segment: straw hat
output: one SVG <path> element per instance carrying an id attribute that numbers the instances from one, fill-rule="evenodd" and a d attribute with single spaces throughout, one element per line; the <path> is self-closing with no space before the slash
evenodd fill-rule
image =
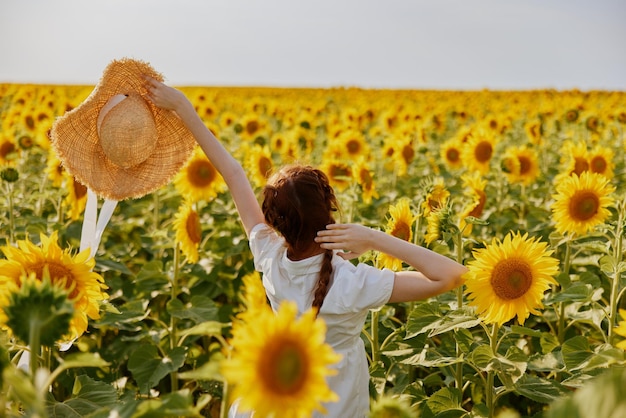
<path id="1" fill-rule="evenodd" d="M 103 198 L 118 200 L 141 197 L 165 185 L 182 167 L 191 155 L 196 143 L 194 137 L 174 112 L 159 108 L 143 98 L 146 93 L 142 76 L 146 75 L 163 82 L 163 76 L 155 71 L 148 63 L 132 59 L 113 60 L 106 68 L 100 81 L 86 100 L 77 107 L 56 120 L 50 133 L 52 145 L 66 169 L 80 182 Z"/>

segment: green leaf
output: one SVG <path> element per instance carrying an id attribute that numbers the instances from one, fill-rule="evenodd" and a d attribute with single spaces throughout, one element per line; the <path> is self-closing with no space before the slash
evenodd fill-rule
<path id="1" fill-rule="evenodd" d="M 593 293 L 593 289 L 591 285 L 585 283 L 579 282 L 575 282 L 570 285 L 564 288 L 553 296 L 548 298 L 545 303 L 546 305 L 550 305 L 554 303 L 563 302 L 588 301 L 591 300 L 591 296 Z"/>
<path id="2" fill-rule="evenodd" d="M 626 272 L 626 262 L 622 261 L 618 262 L 612 255 L 608 254 L 600 258 L 599 263 L 601 270 L 605 273 L 611 278 L 616 273 L 621 273 Z"/>
<path id="3" fill-rule="evenodd" d="M 125 275 L 132 276 L 133 274 L 124 264 L 111 260 L 106 259 L 100 260 L 102 259 L 97 259 L 96 265 L 96 269 L 100 272 L 107 271 L 115 271 L 121 273 Z"/>
<path id="4" fill-rule="evenodd" d="M 516 325 L 512 325 L 511 327 L 511 331 L 512 333 L 522 335 L 534 337 L 540 337 L 542 333 L 541 332 L 541 331 L 525 327 Z"/>
<path id="5" fill-rule="evenodd" d="M 82 353 L 78 352 L 67 356 L 56 369 L 65 370 L 72 368 L 89 367 L 98 367 L 100 368 L 108 366 L 110 363 L 101 358 L 99 353 Z"/>
<path id="6" fill-rule="evenodd" d="M 205 296 L 193 296 L 188 304 L 183 305 L 183 302 L 178 299 L 173 299 L 168 302 L 167 307 L 167 311 L 173 316 L 180 319 L 190 319 L 199 324 L 208 321 L 218 321 L 218 306 L 209 298 Z"/>
<path id="7" fill-rule="evenodd" d="M 407 320 L 405 339 L 409 339 L 423 333 L 429 332 L 433 329 L 434 325 L 442 316 L 438 303 L 421 303 L 412 310 Z"/>
<path id="8" fill-rule="evenodd" d="M 462 328 L 455 332 L 455 339 L 458 345 L 462 352 L 466 354 L 470 352 L 472 348 L 474 341 L 474 337 L 471 332 L 466 329 Z"/>
<path id="9" fill-rule="evenodd" d="M 426 403 L 428 407 L 435 417 L 441 418 L 446 417 L 444 418 L 462 417 L 468 414 L 461 406 L 461 395 L 459 389 L 446 387 L 439 390 L 429 397 Z"/>
<path id="10" fill-rule="evenodd" d="M 607 418 L 621 418 L 626 416 L 626 369 L 620 367 L 610 369 L 601 375 L 589 381 L 585 385 L 569 396 L 556 400 L 550 407 L 546 414 L 546 418 L 559 418 L 563 417 L 574 418 L 600 417 Z"/>
<path id="11" fill-rule="evenodd" d="M 128 362 L 128 368 L 137 382 L 141 393 L 146 394 L 151 388 L 155 386 L 166 376 L 170 373 L 178 370 L 184 363 L 186 351 L 185 347 L 176 347 L 164 357 L 160 357 L 155 346 L 147 344 L 141 344 L 130 356 Z"/>
<path id="12" fill-rule="evenodd" d="M 472 351 L 468 357 L 468 360 L 472 362 L 475 366 L 483 371 L 487 371 L 491 363 L 495 356 L 490 346 L 484 344 L 477 347 Z"/>
<path id="13" fill-rule="evenodd" d="M 594 354 L 591 350 L 587 338 L 580 336 L 576 336 L 564 342 L 562 349 L 562 354 L 564 363 L 568 371 L 575 371 L 584 368 L 593 354 Z"/>
<path id="14" fill-rule="evenodd" d="M 216 380 L 222 380 L 222 376 L 220 372 L 220 360 L 213 360 L 205 363 L 201 366 L 192 370 L 178 374 L 181 379 L 192 380 L 203 380 L 207 381 Z"/>
<path id="15" fill-rule="evenodd" d="M 560 347 L 560 343 L 556 335 L 546 332 L 541 332 L 540 343 L 543 353 L 546 354 L 552 352 L 555 348 Z"/>
<path id="16" fill-rule="evenodd" d="M 608 344 L 605 344 L 597 349 L 597 352 L 591 356 L 587 364 L 583 369 L 587 371 L 599 368 L 607 368 L 618 364 L 624 366 L 625 356 L 624 350 L 612 346 Z"/>
<path id="17" fill-rule="evenodd" d="M 515 384 L 515 390 L 521 395 L 540 403 L 547 404 L 551 403 L 561 396 L 568 392 L 565 388 L 555 381 L 533 376 L 526 374 L 519 379 Z"/>
<path id="18" fill-rule="evenodd" d="M 116 389 L 111 385 L 101 381 L 97 381 L 86 375 L 81 375 L 76 377 L 72 391 L 72 398 L 69 399 L 62 403 L 56 403 L 49 406 L 48 411 L 49 416 L 60 417 L 73 417 L 77 418 L 86 417 L 93 413 L 101 410 L 105 410 L 109 411 L 119 405 L 119 401 Z"/>
<path id="19" fill-rule="evenodd" d="M 206 321 L 187 329 L 180 334 L 181 337 L 185 337 L 191 335 L 201 335 L 206 336 L 217 335 L 221 335 L 223 328 L 228 325 L 217 321 Z"/>
<path id="20" fill-rule="evenodd" d="M 439 320 L 434 322 L 432 326 L 432 329 L 429 334 L 430 337 L 450 331 L 463 328 L 467 329 L 475 327 L 481 323 L 481 319 L 477 318 L 473 310 L 465 308 L 463 309 L 451 311 Z"/>
<path id="21" fill-rule="evenodd" d="M 142 265 L 142 268 L 137 275 L 136 280 L 137 291 L 141 294 L 149 294 L 154 291 L 161 291 L 169 285 L 169 280 L 164 268 L 162 261 L 151 261 Z"/>
<path id="22" fill-rule="evenodd" d="M 186 389 L 180 391 L 166 394 L 157 399 L 153 399 L 141 403 L 133 415 L 133 418 L 151 418 L 174 417 L 196 417 L 199 415 L 195 411 L 190 391 Z"/>
<path id="23" fill-rule="evenodd" d="M 562 358 L 554 352 L 551 352 L 544 355 L 538 355 L 532 356 L 528 363 L 528 369 L 533 371 L 540 372 L 551 372 L 559 370 L 563 367 Z"/>

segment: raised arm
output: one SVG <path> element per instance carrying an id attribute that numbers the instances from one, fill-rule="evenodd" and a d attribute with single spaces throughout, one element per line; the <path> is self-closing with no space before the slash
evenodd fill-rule
<path id="1" fill-rule="evenodd" d="M 467 271 L 466 267 L 447 257 L 425 248 L 403 240 L 381 231 L 355 224 L 333 224 L 327 226 L 326 230 L 319 231 L 316 240 L 323 249 L 343 250 L 349 252 L 342 254 L 345 258 L 357 256 L 369 250 L 374 250 L 382 252 L 402 260 L 413 267 L 416 271 L 406 271 L 396 272 L 395 282 L 389 302 L 404 302 L 422 300 L 445 292 L 460 286 L 463 282 L 462 275 Z"/>
<path id="2" fill-rule="evenodd" d="M 197 142 L 211 162 L 224 179 L 231 193 L 247 235 L 249 234 L 252 227 L 264 221 L 264 217 L 257 199 L 244 170 L 239 162 L 230 154 L 205 125 L 195 110 L 192 104 L 182 92 L 146 76 L 146 88 L 148 92 L 148 97 L 156 106 L 166 109 L 175 111 L 194 136 Z"/>

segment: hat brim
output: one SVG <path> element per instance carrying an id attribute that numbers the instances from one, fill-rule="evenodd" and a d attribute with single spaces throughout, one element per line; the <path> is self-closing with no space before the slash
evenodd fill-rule
<path id="1" fill-rule="evenodd" d="M 188 160 L 196 144 L 194 137 L 174 112 L 157 107 L 148 100 L 146 101 L 153 115 L 157 129 L 157 138 L 156 147 L 142 163 L 126 168 L 116 165 L 108 159 L 100 143 L 97 131 L 97 121 L 100 110 L 115 95 L 135 92 L 143 97 L 147 94 L 144 85 L 144 74 L 162 82 L 164 78 L 147 63 L 133 59 L 125 58 L 113 61 L 106 67 L 101 79 L 87 99 L 77 107 L 56 120 L 51 130 L 51 143 L 63 165 L 78 181 L 95 192 L 99 196 L 109 199 L 118 200 L 141 197 L 166 185 Z"/>

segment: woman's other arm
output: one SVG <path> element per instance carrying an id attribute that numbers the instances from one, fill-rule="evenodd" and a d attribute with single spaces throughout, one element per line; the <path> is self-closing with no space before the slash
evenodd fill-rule
<path id="1" fill-rule="evenodd" d="M 412 266 L 416 271 L 406 271 L 396 272 L 395 282 L 389 302 L 404 302 L 422 300 L 446 292 L 463 284 L 462 276 L 467 271 L 466 267 L 445 256 L 420 246 L 403 240 L 381 231 L 355 224 L 333 224 L 327 226 L 327 230 L 319 231 L 316 240 L 322 248 L 349 251 L 341 254 L 344 258 L 352 258 L 370 250 L 376 250 L 397 258 Z"/>

